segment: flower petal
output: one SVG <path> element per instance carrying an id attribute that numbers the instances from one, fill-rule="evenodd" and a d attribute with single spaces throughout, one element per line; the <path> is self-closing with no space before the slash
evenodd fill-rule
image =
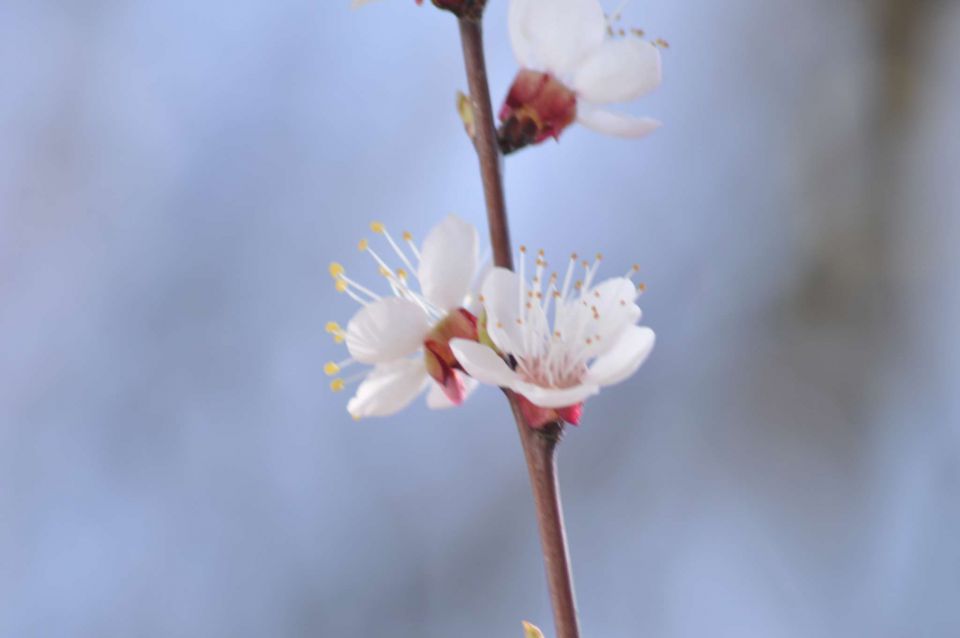
<path id="1" fill-rule="evenodd" d="M 428 317 L 422 308 L 414 302 L 396 297 L 387 297 L 372 303 L 362 309 L 352 318 L 347 327 L 346 343 L 351 356 L 359 362 L 373 364 L 382 363 L 411 354 L 421 347 L 423 340 L 429 329 Z"/>
<path id="2" fill-rule="evenodd" d="M 453 407 L 457 405 L 449 399 L 443 389 L 438 383 L 435 382 L 430 384 L 426 399 L 427 406 L 432 409 L 445 409 Z M 465 375 L 461 375 L 465 390 L 464 399 L 465 401 L 479 385 L 479 382 L 475 379 Z M 460 372 L 454 374 L 460 375 Z"/>
<path id="3" fill-rule="evenodd" d="M 601 385 L 610 385 L 621 382 L 634 374 L 650 354 L 655 342 L 654 331 L 647 327 L 637 326 L 631 326 L 623 331 L 616 343 L 607 353 L 597 358 L 589 368 L 585 381 Z"/>
<path id="4" fill-rule="evenodd" d="M 476 342 L 460 339 L 456 339 L 449 343 L 459 363 L 468 374 L 480 382 L 501 387 L 511 387 L 521 381 L 519 377 L 493 349 Z"/>
<path id="5" fill-rule="evenodd" d="M 537 63 L 532 41 L 526 31 L 527 16 L 530 6 L 537 0 L 510 0 L 508 12 L 508 25 L 513 51 L 519 65 L 523 68 L 534 68 Z"/>
<path id="6" fill-rule="evenodd" d="M 477 230 L 470 224 L 453 215 L 449 215 L 429 233 L 423 243 L 418 276 L 423 294 L 433 304 L 444 310 L 451 310 L 460 306 L 469 292 L 477 265 L 479 249 L 479 238 Z"/>
<path id="7" fill-rule="evenodd" d="M 483 302 L 487 315 L 487 332 L 494 343 L 500 350 L 509 354 L 522 354 L 523 334 L 521 328 L 517 323 L 519 316 L 519 300 L 520 280 L 518 274 L 503 268 L 494 268 L 485 279 L 481 291 Z"/>
<path id="8" fill-rule="evenodd" d="M 358 388 L 354 397 L 348 402 L 347 409 L 354 418 L 389 415 L 404 409 L 421 392 L 428 380 L 422 359 L 401 359 L 378 365 L 368 375 Z"/>
<path id="9" fill-rule="evenodd" d="M 626 138 L 637 138 L 645 136 L 663 125 L 659 121 L 648 117 L 636 117 L 600 109 L 586 107 L 582 102 L 578 106 L 577 122 L 597 132 L 608 135 Z"/>
<path id="10" fill-rule="evenodd" d="M 544 70 L 563 78 L 571 75 L 584 58 L 603 43 L 606 36 L 606 19 L 598 0 L 511 0 L 511 4 L 520 4 L 510 10 L 510 32 L 515 54 L 522 65 L 533 70 Z"/>
<path id="11" fill-rule="evenodd" d="M 523 381 L 512 384 L 511 389 L 527 398 L 534 405 L 546 408 L 564 408 L 581 402 L 599 392 L 599 386 L 593 383 L 586 383 L 566 388 L 550 388 L 536 385 Z"/>
<path id="12" fill-rule="evenodd" d="M 590 53 L 577 68 L 573 78 L 572 88 L 587 101 L 598 104 L 617 103 L 633 100 L 651 91 L 660 85 L 662 77 L 661 72 L 661 58 L 659 49 L 648 42 L 637 38 L 625 38 L 606 41 Z"/>

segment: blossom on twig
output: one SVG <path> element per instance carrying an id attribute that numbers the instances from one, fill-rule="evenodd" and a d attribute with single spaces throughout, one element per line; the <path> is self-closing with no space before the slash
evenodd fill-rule
<path id="1" fill-rule="evenodd" d="M 336 378 L 330 383 L 333 391 L 342 391 L 353 380 L 363 379 L 346 408 L 354 418 L 389 415 L 401 410 L 428 386 L 427 404 L 435 410 L 461 404 L 478 384 L 463 374 L 449 346 L 450 339 L 477 339 L 476 300 L 471 293 L 478 270 L 479 236 L 474 226 L 451 214 L 432 230 L 418 250 L 410 233 L 403 233 L 402 242 L 397 242 L 380 222 L 371 223 L 371 231 L 383 236 L 402 264 L 397 268 L 392 267 L 363 239 L 357 247 L 372 257 L 390 288 L 390 294 L 380 295 L 348 276 L 340 263 L 332 263 L 329 269 L 337 290 L 346 294 L 363 306 L 344 329 L 334 322 L 327 323 L 327 330 L 337 342 L 346 344 L 350 357 L 343 361 L 326 363 L 325 372 L 331 376 L 356 363 L 372 365 L 372 369 L 349 379 Z"/>
<path id="2" fill-rule="evenodd" d="M 450 347 L 463 369 L 480 382 L 508 388 L 519 395 L 527 423 L 536 429 L 557 420 L 578 425 L 584 399 L 599 392 L 601 387 L 621 382 L 633 374 L 645 360 L 653 348 L 655 337 L 652 329 L 635 325 L 642 315 L 635 301 L 642 287 L 634 284 L 632 277 L 639 268 L 635 266 L 625 275 L 594 284 L 602 257 L 598 255 L 592 264 L 572 256 L 562 281 L 556 272 L 546 279 L 547 264 L 542 251 L 537 255 L 534 277 L 528 283 L 525 273 L 525 248 L 521 247 L 519 274 L 500 268 L 493 269 L 484 280 L 480 299 L 485 313 L 480 337 L 490 345 L 455 338 Z M 576 275 L 582 266 L 582 280 Z"/>
<path id="3" fill-rule="evenodd" d="M 608 20 L 597 0 L 511 0 L 509 10 L 509 30 L 514 53 L 521 67 L 501 108 L 499 137 L 502 150 L 508 152 L 560 135 L 567 126 L 576 121 L 598 132 L 621 137 L 642 137 L 661 125 L 652 118 L 632 116 L 600 108 L 604 105 L 629 102 L 652 91 L 661 84 L 661 61 L 659 48 L 667 44 L 660 39 L 652 43 L 643 39 L 641 30 L 614 29 L 613 22 L 619 18 L 619 13 Z"/>

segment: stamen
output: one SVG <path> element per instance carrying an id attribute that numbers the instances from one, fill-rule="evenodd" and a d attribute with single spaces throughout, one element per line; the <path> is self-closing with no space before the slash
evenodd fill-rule
<path id="1" fill-rule="evenodd" d="M 362 372 L 346 378 L 339 378 L 333 379 L 330 383 L 330 387 L 333 392 L 341 392 L 348 386 L 359 381 L 367 376 L 367 372 Z"/>
<path id="2" fill-rule="evenodd" d="M 385 230 L 385 226 L 381 222 L 375 221 L 370 223 L 370 229 L 373 233 L 382 234 Z"/>
<path id="3" fill-rule="evenodd" d="M 416 270 L 404 252 L 400 248 L 386 229 L 384 227 L 383 234 L 388 242 L 404 264 L 410 271 L 416 273 Z"/>
<path id="4" fill-rule="evenodd" d="M 415 258 L 419 261 L 420 259 L 420 253 L 413 240 L 413 235 L 409 232 L 405 230 L 403 237 L 404 240 L 407 244 Z"/>
<path id="5" fill-rule="evenodd" d="M 340 263 L 336 262 L 332 262 L 329 266 L 329 273 L 335 280 L 343 275 L 345 271 L 344 267 Z"/>
<path id="6" fill-rule="evenodd" d="M 328 376 L 332 376 L 338 374 L 340 371 L 354 363 L 353 358 L 348 358 L 342 361 L 338 362 L 329 361 L 324 366 L 324 373 Z"/>
<path id="7" fill-rule="evenodd" d="M 341 275 L 337 282 L 337 288 L 338 292 L 353 292 L 349 288 L 355 289 L 357 291 L 368 296 L 370 299 L 369 301 L 360 299 L 357 296 L 350 295 L 360 303 L 365 305 L 371 301 L 380 300 L 381 296 L 373 292 L 345 275 Z M 344 282 L 345 286 L 341 289 L 340 282 Z"/>

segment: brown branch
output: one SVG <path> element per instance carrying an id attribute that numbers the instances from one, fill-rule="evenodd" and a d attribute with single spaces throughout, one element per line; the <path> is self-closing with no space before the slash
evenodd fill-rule
<path id="1" fill-rule="evenodd" d="M 579 629 L 556 470 L 556 447 L 562 432 L 562 424 L 556 423 L 536 431 L 525 422 L 515 395 L 508 390 L 507 394 L 516 421 L 529 474 L 536 511 L 548 584 L 553 611 L 557 638 L 579 638 Z M 474 141 L 478 156 L 486 204 L 490 236 L 495 265 L 512 269 L 513 263 L 502 176 L 502 160 L 497 140 L 494 118 L 487 77 L 480 19 L 460 18 L 459 23 L 465 64 L 476 127 Z"/>
<path id="2" fill-rule="evenodd" d="M 502 163 L 496 135 L 496 131 L 486 69 L 482 35 L 482 26 L 480 20 L 460 19 L 459 26 L 471 100 L 476 120 L 475 146 L 479 161 L 486 205 L 491 244 L 495 265 L 512 269 L 513 263 L 502 176 Z"/>
<path id="3" fill-rule="evenodd" d="M 559 423 L 548 425 L 541 429 L 534 429 L 525 423 L 516 398 L 512 393 L 507 393 L 516 420 L 528 470 L 535 504 L 550 597 L 553 610 L 557 638 L 579 638 L 579 626 L 557 474 L 556 447 L 560 440 L 563 426 Z"/>

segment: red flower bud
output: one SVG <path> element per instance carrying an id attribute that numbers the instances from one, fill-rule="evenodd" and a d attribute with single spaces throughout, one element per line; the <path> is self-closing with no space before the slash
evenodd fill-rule
<path id="1" fill-rule="evenodd" d="M 461 308 L 450 313 L 432 329 L 424 341 L 424 358 L 427 372 L 441 387 L 448 398 L 455 404 L 463 403 L 466 393 L 464 382 L 456 370 L 462 370 L 449 345 L 450 340 L 457 338 L 478 341 L 477 318 L 465 309 Z"/>
<path id="2" fill-rule="evenodd" d="M 509 153 L 531 144 L 539 143 L 550 137 L 558 139 L 563 130 L 576 120 L 577 102 L 576 94 L 551 74 L 522 69 L 515 78 L 499 114 L 502 124 L 498 132 L 498 136 L 501 149 L 504 153 Z"/>

